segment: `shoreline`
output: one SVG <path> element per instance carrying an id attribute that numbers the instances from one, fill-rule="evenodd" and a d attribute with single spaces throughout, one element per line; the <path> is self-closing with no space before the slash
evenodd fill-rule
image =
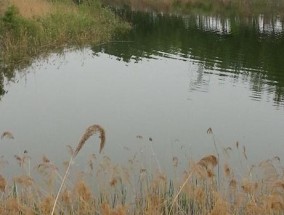
<path id="1" fill-rule="evenodd" d="M 0 71 L 6 76 L 10 76 L 16 70 L 20 70 L 30 65 L 34 59 L 47 55 L 53 52 L 60 52 L 66 48 L 78 48 L 109 41 L 118 33 L 126 31 L 130 28 L 129 24 L 117 18 L 109 9 L 103 8 L 98 1 L 93 1 L 77 5 L 71 1 L 64 0 L 52 2 L 43 0 L 36 1 L 32 0 L 21 1 L 19 0 L 8 0 L 6 5 L 2 6 L 0 17 L 0 36 L 1 40 L 0 45 L 1 49 L 0 54 Z"/>

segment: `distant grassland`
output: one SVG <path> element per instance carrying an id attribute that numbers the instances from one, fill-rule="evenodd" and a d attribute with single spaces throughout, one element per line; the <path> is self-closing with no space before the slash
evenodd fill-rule
<path id="1" fill-rule="evenodd" d="M 117 32 L 127 30 L 130 26 L 117 18 L 107 9 L 102 8 L 100 4 L 97 0 L 90 0 L 85 3 L 78 5 L 71 0 L 2 0 L 0 4 L 0 64 L 2 70 L 9 71 L 29 65 L 34 58 L 51 52 L 57 50 L 61 50 L 66 47 L 78 47 L 108 41 Z"/>

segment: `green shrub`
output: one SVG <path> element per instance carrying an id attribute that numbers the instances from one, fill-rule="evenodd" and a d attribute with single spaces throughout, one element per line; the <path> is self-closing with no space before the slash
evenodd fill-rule
<path id="1" fill-rule="evenodd" d="M 18 19 L 19 14 L 18 9 L 14 6 L 9 6 L 4 14 L 3 18 L 2 19 L 3 22 L 5 26 L 11 28 L 11 29 L 15 29 L 18 25 L 18 21 L 19 17 Z"/>

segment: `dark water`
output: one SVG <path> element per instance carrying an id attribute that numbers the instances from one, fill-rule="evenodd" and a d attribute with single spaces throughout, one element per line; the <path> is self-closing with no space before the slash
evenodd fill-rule
<path id="1" fill-rule="evenodd" d="M 126 162 L 135 155 L 140 158 L 142 167 L 152 162 L 157 166 L 157 159 L 161 168 L 167 168 L 173 157 L 178 156 L 185 166 L 190 158 L 197 159 L 209 153 L 215 153 L 214 138 L 220 154 L 225 147 L 232 147 L 234 151 L 231 156 L 242 160 L 242 150 L 245 145 L 249 164 L 276 156 L 284 160 L 284 45 L 283 22 L 279 17 L 268 17 L 260 16 L 247 18 L 225 17 L 211 17 L 200 15 L 178 17 L 151 13 L 116 11 L 118 15 L 130 21 L 133 25 L 133 30 L 126 35 L 118 35 L 112 42 L 76 51 L 68 51 L 63 55 L 52 54 L 48 59 L 35 61 L 26 71 L 17 72 L 10 82 L 5 75 L 1 75 L 0 132 L 10 130 L 15 136 L 15 140 L 1 140 L 1 151 L 7 159 L 18 153 L 28 150 L 35 163 L 44 153 L 58 164 L 69 157 L 65 145 L 75 146 L 85 128 L 96 122 L 106 129 L 107 144 L 104 153 L 116 162 Z M 97 153 L 99 147 L 91 143 L 85 146 L 78 159 L 84 162 L 90 153 Z M 214 132 L 213 136 L 206 132 L 210 126 Z M 241 152 L 238 153 L 235 146 L 238 140 Z"/>
<path id="2" fill-rule="evenodd" d="M 247 79 L 250 85 L 251 94 L 251 98 L 258 100 L 269 95 L 274 106 L 283 106 L 284 99 L 283 95 L 284 91 L 284 36 L 283 32 L 284 20 L 278 17 L 265 17 L 261 15 L 254 17 L 247 18 L 227 17 L 211 17 L 199 15 L 188 15 L 183 17 L 173 16 L 164 16 L 160 14 L 146 14 L 142 12 L 133 12 L 122 10 L 116 13 L 133 24 L 134 28 L 130 33 L 121 38 L 122 41 L 132 41 L 130 42 L 112 43 L 99 47 L 92 48 L 96 52 L 102 52 L 118 57 L 118 59 L 128 62 L 131 60 L 138 62 L 144 58 L 151 58 L 155 59 L 158 56 L 195 62 L 200 64 L 203 68 L 199 75 L 203 76 L 209 73 L 222 77 L 228 77 L 236 80 Z M 203 80 L 199 79 L 201 85 Z"/>

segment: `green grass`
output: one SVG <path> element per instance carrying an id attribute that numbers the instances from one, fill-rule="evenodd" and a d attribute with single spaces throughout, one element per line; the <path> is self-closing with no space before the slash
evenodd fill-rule
<path id="1" fill-rule="evenodd" d="M 71 1 L 64 0 L 58 1 L 48 1 L 50 13 L 42 14 L 36 14 L 30 17 L 28 13 L 21 12 L 26 8 L 17 8 L 17 0 L 14 0 L 14 4 L 7 4 L 6 8 L 0 18 L 0 50 L 1 68 L 6 71 L 12 72 L 16 69 L 20 69 L 30 65 L 34 58 L 47 55 L 51 52 L 59 51 L 65 48 L 80 47 L 107 41 L 111 39 L 116 33 L 129 29 L 129 25 L 116 18 L 109 10 L 102 8 L 96 0 L 89 1 L 84 4 L 76 5 Z M 19 7 L 27 7 L 22 5 L 19 4 Z M 33 12 L 37 9 L 35 5 Z"/>

